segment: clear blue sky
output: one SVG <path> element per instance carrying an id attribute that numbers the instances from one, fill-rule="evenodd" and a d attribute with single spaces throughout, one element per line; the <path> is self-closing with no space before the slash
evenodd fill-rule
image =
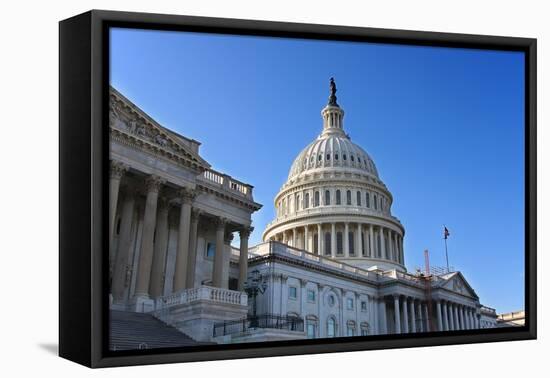
<path id="1" fill-rule="evenodd" d="M 449 246 L 450 264 L 460 270 L 475 289 L 483 303 L 503 312 L 524 309 L 524 76 L 523 53 L 460 49 L 199 34 L 115 29 L 111 35 L 111 84 L 164 126 L 202 142 L 201 154 L 214 168 L 253 185 L 255 200 L 265 206 L 253 216 L 255 230 L 251 238 L 251 244 L 259 242 L 265 225 L 274 218 L 273 198 L 287 178 L 289 167 L 296 156 L 322 129 L 320 111 L 327 101 L 329 77 L 334 76 L 338 87 L 338 101 L 345 111 L 345 128 L 354 142 L 363 147 L 374 160 L 382 179 L 394 196 L 393 213 L 405 226 L 405 259 L 409 271 L 423 264 L 423 249 L 430 249 L 432 265 L 445 265 L 442 225 L 446 224 L 450 231 Z"/>

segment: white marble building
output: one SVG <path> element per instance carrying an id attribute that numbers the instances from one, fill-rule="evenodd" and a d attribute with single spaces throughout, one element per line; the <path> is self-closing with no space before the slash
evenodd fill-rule
<path id="1" fill-rule="evenodd" d="M 186 315 L 177 317 L 178 327 L 198 339 L 207 339 L 211 337 L 213 321 L 246 317 L 247 309 L 247 295 L 242 292 L 246 278 L 248 239 L 251 229 L 251 214 L 262 206 L 253 201 L 253 187 L 215 170 L 199 154 L 200 143 L 162 127 L 117 91 L 111 87 L 110 110 L 110 250 L 111 306 L 113 310 L 148 312 L 162 308 L 165 318 L 178 311 Z M 235 232 L 240 232 L 240 249 L 234 257 L 230 244 Z M 230 280 L 229 273 L 231 264 L 237 264 L 240 269 Z"/>
<path id="2" fill-rule="evenodd" d="M 335 83 L 331 79 L 331 92 L 327 106 L 321 110 L 322 130 L 319 136 L 299 153 L 291 166 L 288 178 L 275 198 L 276 218 L 266 228 L 263 234 L 264 243 L 250 250 L 256 256 L 249 260 L 249 269 L 258 271 L 268 284 L 264 294 L 258 295 L 257 312 L 300 317 L 305 321 L 305 332 L 308 337 L 325 337 L 472 329 L 481 327 L 480 322 L 490 315 L 487 308 L 481 306 L 477 295 L 460 272 L 424 275 L 407 273 L 404 263 L 403 239 L 405 235 L 404 227 L 391 211 L 393 196 L 380 178 L 373 160 L 361 147 L 353 143 L 344 130 L 344 110 L 337 104 Z"/>
<path id="3" fill-rule="evenodd" d="M 328 105 L 322 110 L 322 133 L 298 155 L 291 167 L 288 178 L 275 198 L 276 217 L 263 232 L 263 244 L 248 248 L 248 240 L 251 230 L 251 214 L 262 207 L 253 200 L 252 187 L 214 169 L 199 154 L 199 143 L 161 126 L 114 89 L 111 90 L 110 129 L 111 136 L 110 227 L 111 309 L 116 310 L 149 312 L 196 340 L 224 343 L 269 340 L 462 330 L 482 327 L 481 322 L 491 316 L 460 272 L 423 275 L 406 273 L 403 245 L 406 229 L 392 213 L 393 196 L 380 178 L 374 162 L 362 148 L 352 142 L 344 130 L 344 110 L 337 104 L 335 84 L 332 80 Z M 235 232 L 241 234 L 238 249 L 230 245 Z"/>

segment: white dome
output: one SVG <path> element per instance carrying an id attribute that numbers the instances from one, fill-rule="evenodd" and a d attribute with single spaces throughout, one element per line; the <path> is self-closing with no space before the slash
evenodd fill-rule
<path id="1" fill-rule="evenodd" d="M 348 136 L 342 133 L 342 135 L 326 134 L 322 134 L 305 148 L 300 153 L 294 161 L 290 169 L 288 177 L 289 180 L 305 172 L 310 173 L 317 171 L 327 170 L 336 171 L 340 170 L 348 172 L 355 170 L 371 175 L 378 179 L 378 172 L 373 161 L 367 153 L 360 147 L 352 142 Z"/>
<path id="2" fill-rule="evenodd" d="M 331 93 L 328 104 L 322 109 L 323 129 L 320 135 L 299 153 L 291 167 L 286 181 L 274 199 L 276 217 L 266 228 L 263 234 L 263 240 L 277 241 L 310 253 L 341 261 L 361 268 L 392 269 L 404 270 L 403 238 L 405 231 L 399 220 L 392 215 L 391 208 L 394 199 L 388 189 L 380 179 L 374 162 L 364 149 L 352 142 L 343 129 L 344 110 L 336 103 L 336 87 L 331 79 Z"/>

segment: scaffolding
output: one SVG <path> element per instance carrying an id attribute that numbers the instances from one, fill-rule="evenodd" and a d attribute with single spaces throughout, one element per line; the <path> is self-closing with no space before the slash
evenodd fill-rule
<path id="1" fill-rule="evenodd" d="M 433 318 L 432 314 L 433 310 L 432 305 L 432 295 L 431 291 L 432 287 L 432 278 L 433 276 L 431 272 L 429 258 L 429 251 L 424 249 L 425 271 L 421 276 L 424 281 L 425 287 L 425 292 L 427 307 L 427 322 L 426 322 L 428 330 L 431 332 L 436 331 L 433 323 Z"/>

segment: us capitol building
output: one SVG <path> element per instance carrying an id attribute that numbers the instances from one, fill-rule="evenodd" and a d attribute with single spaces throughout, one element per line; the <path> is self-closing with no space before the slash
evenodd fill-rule
<path id="1" fill-rule="evenodd" d="M 274 199 L 276 217 L 263 231 L 261 244 L 249 248 L 248 239 L 253 230 L 251 215 L 262 207 L 253 199 L 253 186 L 216 170 L 199 155 L 199 142 L 176 133 L 160 125 L 115 89 L 110 89 L 110 264 L 111 350 L 193 345 L 203 343 L 223 343 L 464 330 L 496 326 L 496 310 L 481 305 L 478 297 L 461 272 L 406 272 L 403 244 L 406 229 L 392 213 L 393 196 L 382 180 L 371 157 L 346 134 L 344 127 L 344 111 L 337 102 L 335 82 L 331 79 L 328 103 L 321 111 L 322 127 L 320 135 L 299 153 L 290 168 L 288 178 Z M 231 245 L 235 233 L 239 235 L 239 247 Z"/>

